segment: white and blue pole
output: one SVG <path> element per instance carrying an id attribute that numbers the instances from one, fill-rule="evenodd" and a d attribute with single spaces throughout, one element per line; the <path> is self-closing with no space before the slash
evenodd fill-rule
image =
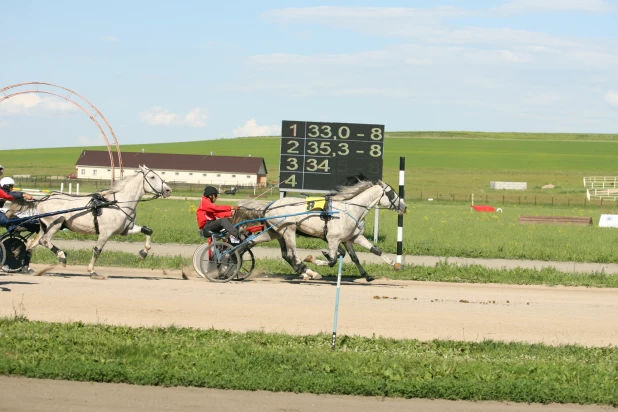
<path id="1" fill-rule="evenodd" d="M 339 255 L 338 276 L 337 280 L 335 309 L 334 318 L 334 322 L 332 338 L 331 349 L 334 350 L 336 345 L 336 336 L 338 316 L 339 299 L 340 295 L 340 289 L 342 270 L 342 266 L 343 256 Z"/>

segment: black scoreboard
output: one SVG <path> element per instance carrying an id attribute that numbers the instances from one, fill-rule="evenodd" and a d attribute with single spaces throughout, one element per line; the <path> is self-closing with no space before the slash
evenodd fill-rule
<path id="1" fill-rule="evenodd" d="M 280 159 L 279 190 L 284 191 L 325 192 L 334 190 L 337 186 L 345 182 L 346 178 L 361 173 L 371 180 L 382 179 L 384 148 L 384 125 L 295 121 L 282 121 L 282 130 Z"/>

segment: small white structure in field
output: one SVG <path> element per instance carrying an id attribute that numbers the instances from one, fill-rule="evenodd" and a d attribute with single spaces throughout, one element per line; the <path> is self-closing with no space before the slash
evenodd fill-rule
<path id="1" fill-rule="evenodd" d="M 490 184 L 490 188 L 496 190 L 527 190 L 527 182 L 503 182 L 491 181 Z"/>

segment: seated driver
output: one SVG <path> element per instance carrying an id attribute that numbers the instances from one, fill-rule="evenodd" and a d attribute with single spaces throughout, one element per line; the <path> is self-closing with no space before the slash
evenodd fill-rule
<path id="1" fill-rule="evenodd" d="M 13 179 L 9 177 L 0 178 L 0 208 L 2 208 L 7 200 L 12 201 L 17 199 L 32 200 L 34 199 L 32 195 L 19 191 L 15 191 L 13 190 L 15 183 Z M 35 219 L 18 224 L 31 232 L 38 232 L 40 228 L 38 219 Z M 32 254 L 31 250 L 26 250 L 23 265 L 21 269 L 21 273 L 32 273 L 34 272 L 29 266 Z M 9 220 L 5 213 L 0 209 L 0 226 L 5 226 L 8 224 Z M 2 271 L 8 272 L 11 270 L 6 266 L 1 268 Z"/>
<path id="2" fill-rule="evenodd" d="M 243 239 L 239 233 L 238 229 L 234 226 L 229 218 L 233 215 L 233 211 L 237 210 L 239 206 L 220 205 L 222 206 L 215 205 L 219 193 L 216 187 L 210 186 L 206 186 L 204 190 L 202 199 L 196 213 L 199 229 L 203 231 L 220 232 L 223 228 L 231 235 L 242 241 Z"/>
<path id="3" fill-rule="evenodd" d="M 19 191 L 13 191 L 15 183 L 11 177 L 5 177 L 0 180 L 0 208 L 2 208 L 7 200 L 12 201 L 18 199 L 32 200 L 34 199 L 32 195 Z M 0 226 L 6 226 L 9 219 L 3 211 L 0 211 Z M 38 231 L 37 229 L 32 231 Z M 37 225 L 38 228 L 38 222 Z"/>

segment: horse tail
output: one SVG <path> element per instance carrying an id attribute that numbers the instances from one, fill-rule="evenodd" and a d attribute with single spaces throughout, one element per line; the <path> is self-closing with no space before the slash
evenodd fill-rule
<path id="1" fill-rule="evenodd" d="M 257 219 L 263 217 L 265 211 L 269 204 L 269 203 L 263 201 L 257 200 L 250 199 L 246 200 L 242 200 L 238 202 L 239 209 L 235 212 L 233 222 L 235 224 L 242 221 L 249 220 Z"/>

